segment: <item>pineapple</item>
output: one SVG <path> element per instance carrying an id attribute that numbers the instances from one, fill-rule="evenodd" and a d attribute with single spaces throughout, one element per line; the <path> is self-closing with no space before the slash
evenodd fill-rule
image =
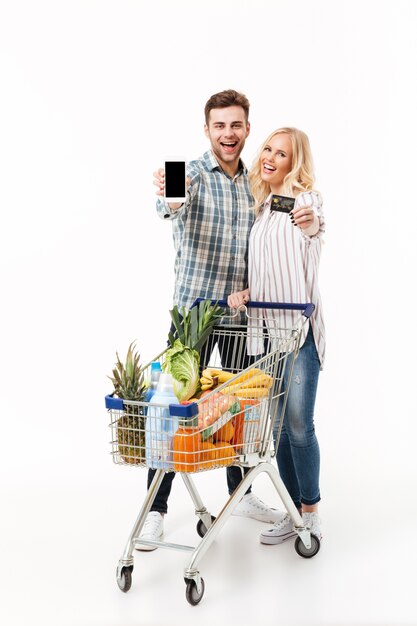
<path id="1" fill-rule="evenodd" d="M 143 371 L 139 363 L 141 357 L 135 350 L 135 345 L 133 341 L 128 348 L 126 359 L 124 365 L 116 352 L 117 362 L 112 372 L 113 376 L 109 376 L 114 386 L 115 394 L 126 401 L 125 411 L 117 422 L 117 438 L 120 456 L 126 463 L 137 464 L 145 461 L 145 424 L 144 407 L 129 403 L 129 401 L 142 401 L 146 387 L 144 382 Z"/>

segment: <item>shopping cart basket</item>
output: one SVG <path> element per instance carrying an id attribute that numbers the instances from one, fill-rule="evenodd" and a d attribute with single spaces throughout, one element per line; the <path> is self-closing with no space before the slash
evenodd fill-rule
<path id="1" fill-rule="evenodd" d="M 112 456 L 115 463 L 157 469 L 128 539 L 117 569 L 117 584 L 126 593 L 131 587 L 134 561 L 133 550 L 138 545 L 172 548 L 192 552 L 191 557 L 184 571 L 187 601 L 194 606 L 203 598 L 205 586 L 199 571 L 200 562 L 236 506 L 260 472 L 267 473 L 292 520 L 296 532 L 295 549 L 300 556 L 308 558 L 318 553 L 320 542 L 305 525 L 271 460 L 276 456 L 294 362 L 298 354 L 303 326 L 314 310 L 314 304 L 250 302 L 243 308 L 246 319 L 243 325 L 236 323 L 242 312 L 233 311 L 216 325 L 200 354 L 201 380 L 205 390 L 200 398 L 187 403 L 169 405 L 169 413 L 164 406 L 106 396 L 106 406 L 110 414 Z M 165 542 L 139 539 L 140 534 L 165 473 L 174 471 L 180 474 L 191 497 L 198 517 L 197 532 L 201 539 L 196 547 Z M 225 467 L 233 464 L 249 469 L 216 518 L 206 509 L 193 481 L 191 474 Z M 164 365 L 165 351 L 154 358 Z M 282 327 L 283 315 L 285 321 L 291 320 L 289 327 Z M 247 351 L 256 353 L 257 357 L 249 357 Z M 227 307 L 227 302 L 219 301 L 220 306 Z M 150 364 L 145 369 L 145 376 L 149 374 Z"/>

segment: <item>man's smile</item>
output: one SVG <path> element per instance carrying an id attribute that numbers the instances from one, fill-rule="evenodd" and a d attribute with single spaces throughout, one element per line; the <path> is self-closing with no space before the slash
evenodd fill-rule
<path id="1" fill-rule="evenodd" d="M 227 152 L 231 152 L 235 149 L 238 144 L 238 142 L 236 141 L 234 142 L 220 142 L 220 144 L 225 151 Z"/>

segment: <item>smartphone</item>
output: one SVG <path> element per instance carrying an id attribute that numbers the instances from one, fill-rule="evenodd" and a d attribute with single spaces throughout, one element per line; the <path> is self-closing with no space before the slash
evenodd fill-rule
<path id="1" fill-rule="evenodd" d="M 294 208 L 295 202 L 295 198 L 288 197 L 279 195 L 272 195 L 271 205 L 270 210 L 273 211 L 277 211 L 281 212 L 288 213 Z"/>
<path id="2" fill-rule="evenodd" d="M 184 202 L 186 198 L 186 161 L 184 157 L 167 157 L 164 162 L 165 178 L 165 190 L 164 197 L 169 202 Z"/>

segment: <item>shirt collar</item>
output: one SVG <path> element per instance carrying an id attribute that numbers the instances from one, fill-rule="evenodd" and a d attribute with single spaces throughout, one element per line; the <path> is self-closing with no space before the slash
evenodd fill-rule
<path id="1" fill-rule="evenodd" d="M 270 208 L 271 201 L 272 197 L 272 191 L 261 205 L 260 204 L 259 211 L 262 212 Z"/>
<path id="2" fill-rule="evenodd" d="M 222 171 L 223 171 L 216 158 L 212 150 L 208 150 L 203 156 L 202 159 L 204 163 L 207 170 L 212 171 L 216 169 Z M 247 169 L 242 160 L 243 159 L 239 159 L 239 166 L 237 171 L 236 176 L 240 174 L 247 174 Z"/>

